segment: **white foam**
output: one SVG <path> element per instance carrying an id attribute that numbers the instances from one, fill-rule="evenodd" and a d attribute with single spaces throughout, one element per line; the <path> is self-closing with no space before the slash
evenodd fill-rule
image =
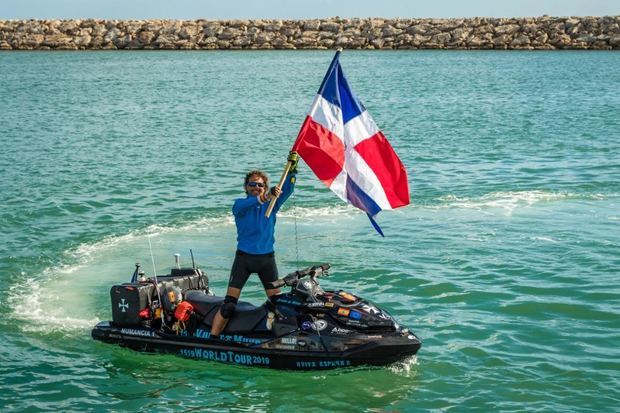
<path id="1" fill-rule="evenodd" d="M 517 208 L 528 207 L 538 203 L 559 201 L 569 199 L 603 200 L 615 195 L 593 194 L 580 194 L 568 192 L 560 192 L 536 190 L 534 191 L 518 191 L 496 192 L 489 193 L 477 198 L 460 197 L 453 195 L 448 195 L 437 198 L 442 204 L 434 206 L 429 206 L 428 209 L 435 209 L 456 208 L 481 210 L 488 209 L 503 209 L 510 212 Z"/>
<path id="2" fill-rule="evenodd" d="M 44 332 L 48 333 L 60 331 L 68 332 L 92 328 L 99 320 L 95 318 L 81 318 L 74 316 L 84 314 L 75 302 L 74 312 L 63 306 L 63 299 L 41 285 L 41 282 L 33 278 L 28 278 L 22 283 L 10 286 L 8 293 L 8 303 L 13 313 L 10 318 L 17 321 L 24 332 Z"/>
<path id="3" fill-rule="evenodd" d="M 189 231 L 204 232 L 218 226 L 229 226 L 234 225 L 234 219 L 228 215 L 223 217 L 205 217 L 195 221 L 179 226 L 170 226 L 152 225 L 143 229 L 132 231 L 127 234 L 119 236 L 108 236 L 97 242 L 89 244 L 83 244 L 79 246 L 74 250 L 66 252 L 67 255 L 84 260 L 94 253 L 113 248 L 119 245 L 133 242 L 137 242 L 148 237 L 154 238 L 165 234 L 176 233 L 181 233 Z"/>
<path id="4" fill-rule="evenodd" d="M 115 254 L 117 249 L 124 251 L 131 245 L 146 245 L 146 237 L 156 238 L 166 234 L 210 230 L 218 226 L 231 226 L 235 222 L 229 217 L 206 217 L 182 226 L 170 226 L 152 225 L 144 229 L 132 231 L 127 234 L 118 236 L 108 236 L 97 242 L 82 244 L 63 253 L 65 264 L 46 268 L 41 273 L 32 275 L 24 274 L 19 284 L 9 286 L 7 299 L 12 312 L 11 318 L 19 321 L 23 331 L 47 332 L 62 331 L 67 332 L 91 328 L 99 321 L 94 314 L 96 310 L 92 297 L 88 292 L 92 288 L 98 288 L 105 278 L 104 274 L 96 273 L 97 277 L 92 277 L 93 268 L 88 268 L 107 254 Z M 109 271 L 116 278 L 117 271 Z"/>
<path id="5" fill-rule="evenodd" d="M 294 218 L 301 219 L 322 218 L 345 217 L 353 217 L 361 213 L 360 210 L 348 204 L 342 203 L 337 204 L 337 205 L 315 208 L 295 206 L 284 211 L 279 212 L 278 216 L 282 218 Z"/>
<path id="6" fill-rule="evenodd" d="M 416 355 L 413 355 L 401 361 L 395 363 L 389 366 L 389 370 L 394 373 L 400 375 L 410 378 L 415 377 L 417 373 L 417 369 L 415 367 L 419 365 L 418 359 Z"/>

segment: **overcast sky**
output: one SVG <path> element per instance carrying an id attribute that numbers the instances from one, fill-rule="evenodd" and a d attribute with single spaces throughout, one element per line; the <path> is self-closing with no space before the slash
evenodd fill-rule
<path id="1" fill-rule="evenodd" d="M 300 19 L 338 16 L 343 17 L 468 17 L 481 16 L 504 17 L 520 17 L 548 15 L 553 16 L 589 16 L 620 15 L 620 0 L 216 0 L 0 0 L 0 19 L 100 18 L 105 19 L 145 19 L 149 18 L 194 19 L 202 18 L 209 19 L 261 18 Z"/>

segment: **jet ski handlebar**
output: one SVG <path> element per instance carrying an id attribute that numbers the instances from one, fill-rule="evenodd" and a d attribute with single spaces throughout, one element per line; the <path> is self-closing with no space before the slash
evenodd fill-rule
<path id="1" fill-rule="evenodd" d="M 316 277 L 324 275 L 328 275 L 328 270 L 332 266 L 328 263 L 312 266 L 307 268 L 290 273 L 284 277 L 273 282 L 271 284 L 273 288 L 277 288 L 281 287 L 285 285 L 290 286 L 294 286 L 298 280 L 307 276 Z"/>

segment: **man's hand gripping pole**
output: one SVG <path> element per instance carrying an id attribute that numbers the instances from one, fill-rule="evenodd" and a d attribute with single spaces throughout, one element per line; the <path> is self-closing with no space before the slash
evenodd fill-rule
<path id="1" fill-rule="evenodd" d="M 277 187 L 281 189 L 290 171 L 291 172 L 296 172 L 297 165 L 299 158 L 298 152 L 291 151 L 287 159 L 287 163 L 282 174 Z M 265 214 L 265 218 L 269 218 L 273 210 L 275 203 L 277 199 L 276 197 L 272 197 L 268 208 Z"/>

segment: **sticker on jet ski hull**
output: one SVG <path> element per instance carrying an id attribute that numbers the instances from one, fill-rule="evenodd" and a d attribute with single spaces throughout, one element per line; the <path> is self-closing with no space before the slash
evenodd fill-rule
<path id="1" fill-rule="evenodd" d="M 259 366 L 269 366 L 270 362 L 270 358 L 266 356 L 243 354 L 232 351 L 227 351 L 209 350 L 196 347 L 194 348 L 183 348 L 179 350 L 181 356 L 192 358 L 216 361 L 227 363 L 231 363 L 252 366 L 252 365 Z"/>

